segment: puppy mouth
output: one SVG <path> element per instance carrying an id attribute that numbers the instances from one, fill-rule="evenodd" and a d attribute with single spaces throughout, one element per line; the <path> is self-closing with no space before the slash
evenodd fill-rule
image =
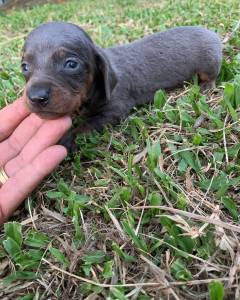
<path id="1" fill-rule="evenodd" d="M 66 115 L 68 115 L 71 113 L 67 112 L 58 112 L 49 110 L 48 112 L 47 110 L 37 107 L 35 107 L 28 102 L 30 101 L 26 101 L 27 106 L 30 111 L 30 112 L 34 113 L 40 117 L 42 119 L 47 119 L 51 120 L 52 119 L 56 119 Z"/>
<path id="2" fill-rule="evenodd" d="M 56 119 L 61 117 L 68 114 L 67 113 L 63 112 L 62 112 L 48 111 L 43 110 L 31 107 L 32 106 L 28 106 L 29 110 L 33 113 L 34 113 L 40 117 L 42 119 Z"/>
<path id="3" fill-rule="evenodd" d="M 33 112 L 40 117 L 42 119 L 48 119 L 50 120 L 57 119 L 65 115 L 68 115 L 65 113 L 50 112 L 48 111 L 39 111 L 35 112 L 37 111 Z"/>

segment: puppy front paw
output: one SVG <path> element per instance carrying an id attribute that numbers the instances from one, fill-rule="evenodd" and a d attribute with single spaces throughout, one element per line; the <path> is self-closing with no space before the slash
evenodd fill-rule
<path id="1" fill-rule="evenodd" d="M 72 153 L 77 151 L 78 149 L 75 139 L 76 139 L 76 135 L 72 132 L 71 131 L 67 133 L 60 139 L 59 144 L 65 147 L 68 151 L 68 152 Z"/>
<path id="2" fill-rule="evenodd" d="M 210 80 L 212 81 L 204 81 L 200 83 L 200 90 L 202 94 L 207 94 L 209 90 L 212 90 L 216 88 L 215 80 Z"/>
<path id="3" fill-rule="evenodd" d="M 70 153 L 76 152 L 78 150 L 78 146 L 76 142 L 76 139 L 79 134 L 86 134 L 90 133 L 93 129 L 94 128 L 90 125 L 92 124 L 84 123 L 78 127 L 68 132 L 60 139 L 59 144 L 65 146 Z"/>

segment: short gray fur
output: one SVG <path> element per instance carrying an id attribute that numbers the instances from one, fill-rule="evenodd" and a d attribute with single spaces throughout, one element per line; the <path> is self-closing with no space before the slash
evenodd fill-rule
<path id="1" fill-rule="evenodd" d="M 108 105 L 110 110 L 114 109 L 122 117 L 126 117 L 133 106 L 140 105 L 153 100 L 154 94 L 158 89 L 172 89 L 183 85 L 184 81 L 188 81 L 192 79 L 195 74 L 206 74 L 210 80 L 216 80 L 220 69 L 222 57 L 222 46 L 221 41 L 218 35 L 212 31 L 200 27 L 192 26 L 187 27 L 179 27 L 162 32 L 159 32 L 128 44 L 109 48 L 103 50 L 109 60 L 117 79 L 117 83 L 111 94 L 111 100 Z"/>
<path id="2" fill-rule="evenodd" d="M 90 37 L 79 27 L 73 24 L 62 22 L 51 22 L 42 25 L 29 34 L 23 51 L 33 53 L 32 74 L 24 74 L 27 81 L 37 73 L 39 85 L 42 81 L 46 83 L 46 79 L 51 75 L 52 81 L 47 84 L 60 84 L 63 90 L 70 90 L 72 86 L 76 87 L 75 95 L 80 90 L 85 79 L 84 74 L 91 74 L 93 81 L 84 104 L 84 111 L 87 117 L 86 122 L 79 127 L 72 133 L 73 137 L 78 133 L 95 129 L 100 130 L 105 124 L 116 124 L 122 119 L 126 118 L 133 107 L 152 101 L 157 90 L 164 89 L 170 90 L 183 85 L 185 81 L 191 80 L 194 75 L 198 75 L 204 84 L 211 84 L 215 82 L 220 70 L 222 57 L 222 44 L 218 35 L 214 32 L 201 27 L 195 26 L 178 27 L 153 34 L 128 44 L 111 47 L 103 49 L 94 44 Z M 58 63 L 51 61 L 51 54 L 62 46 L 76 52 L 78 57 L 84 62 L 85 70 L 83 76 L 65 77 L 64 73 L 57 73 Z M 49 64 L 53 66 L 49 74 Z M 66 142 L 71 144 L 72 138 Z M 49 110 L 48 105 L 43 109 Z M 31 82 L 27 85 L 31 89 Z M 37 64 L 33 62 L 42 60 Z"/>

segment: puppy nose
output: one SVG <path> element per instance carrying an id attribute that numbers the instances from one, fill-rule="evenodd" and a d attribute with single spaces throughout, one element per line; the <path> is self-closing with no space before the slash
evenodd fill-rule
<path id="1" fill-rule="evenodd" d="M 46 106 L 48 104 L 49 100 L 50 90 L 45 88 L 41 88 L 33 87 L 28 91 L 28 97 L 32 104 L 37 105 Z"/>

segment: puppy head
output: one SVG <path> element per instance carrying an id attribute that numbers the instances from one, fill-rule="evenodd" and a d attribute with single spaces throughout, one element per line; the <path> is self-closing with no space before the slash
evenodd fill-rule
<path id="1" fill-rule="evenodd" d="M 71 113 L 82 105 L 86 101 L 94 83 L 95 77 L 102 81 L 101 87 L 105 95 L 105 98 L 109 100 L 111 92 L 116 83 L 114 73 L 109 62 L 102 51 L 95 46 L 89 36 L 79 27 L 73 24 L 61 22 L 50 22 L 42 25 L 30 33 L 26 40 L 23 51 L 22 62 L 22 71 L 26 81 L 26 85 L 25 92 L 28 106 L 31 111 L 36 113 L 41 117 L 47 119 L 53 119 Z"/>

